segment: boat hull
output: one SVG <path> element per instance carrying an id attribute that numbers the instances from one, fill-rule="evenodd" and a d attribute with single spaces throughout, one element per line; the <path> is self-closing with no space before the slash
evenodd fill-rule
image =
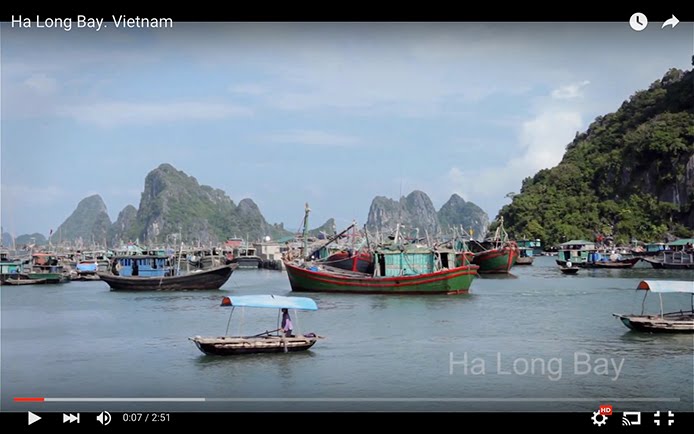
<path id="1" fill-rule="evenodd" d="M 482 252 L 476 253 L 471 263 L 478 265 L 479 267 L 478 273 L 483 274 L 504 273 L 508 273 L 517 260 L 518 253 L 517 249 L 510 247 L 502 247 L 502 248 L 487 250 Z"/>
<path id="2" fill-rule="evenodd" d="M 312 347 L 316 342 L 318 338 L 301 336 L 283 338 L 281 337 L 253 337 L 249 338 L 239 337 L 203 337 L 197 336 L 189 339 L 193 341 L 201 352 L 208 355 L 229 356 L 234 355 L 264 353 L 279 353 L 305 351 Z"/>
<path id="3" fill-rule="evenodd" d="M 568 274 L 570 275 L 577 274 L 577 273 L 579 269 L 578 267 L 563 267 L 559 269 L 564 274 Z"/>
<path id="4" fill-rule="evenodd" d="M 657 259 L 641 258 L 647 262 L 655 269 L 683 269 L 687 270 L 689 269 L 694 270 L 694 263 L 679 263 L 665 262 L 661 259 Z"/>
<path id="5" fill-rule="evenodd" d="M 631 258 L 617 261 L 601 261 L 593 262 L 589 261 L 579 262 L 572 262 L 574 267 L 587 268 L 593 268 L 622 269 L 631 268 L 638 262 L 643 258 Z M 565 268 L 567 261 L 557 259 L 556 263 L 561 266 Z"/>
<path id="6" fill-rule="evenodd" d="M 654 333 L 694 333 L 694 316 L 690 316 L 686 319 L 675 320 L 653 315 L 624 315 L 614 314 L 625 326 L 634 331 Z"/>
<path id="7" fill-rule="evenodd" d="M 285 267 L 289 278 L 292 291 L 299 292 L 371 293 L 392 294 L 459 294 L 468 292 L 472 282 L 476 276 L 478 267 L 474 265 L 468 265 L 419 275 L 390 277 L 374 277 L 360 273 L 313 270 L 303 268 L 289 262 L 285 261 Z"/>
<path id="8" fill-rule="evenodd" d="M 47 284 L 59 284 L 68 282 L 69 280 L 65 275 L 58 273 L 23 273 L 21 274 L 14 274 L 7 278 L 0 279 L 0 284 L 15 285 L 24 285 Z"/>
<path id="9" fill-rule="evenodd" d="M 535 258 L 527 256 L 529 257 L 517 257 L 514 265 L 532 265 Z"/>
<path id="10" fill-rule="evenodd" d="M 219 267 L 213 269 L 200 271 L 181 276 L 146 277 L 118 276 L 107 273 L 98 273 L 99 278 L 108 284 L 112 291 L 163 291 L 186 290 L 216 290 L 221 288 L 228 280 L 233 272 L 238 266 L 235 264 L 230 264 Z"/>

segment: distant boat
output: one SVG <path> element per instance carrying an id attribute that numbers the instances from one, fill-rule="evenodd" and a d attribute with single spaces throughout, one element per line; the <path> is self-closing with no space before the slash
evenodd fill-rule
<path id="1" fill-rule="evenodd" d="M 21 273 L 22 265 L 21 260 L 11 259 L 9 257 L 9 252 L 1 251 L 0 254 L 0 284 L 4 283 L 6 279 L 17 279 Z"/>
<path id="2" fill-rule="evenodd" d="M 534 260 L 534 254 L 533 248 L 527 247 L 519 247 L 518 251 L 518 255 L 515 262 L 515 265 L 532 265 Z"/>
<path id="3" fill-rule="evenodd" d="M 632 249 L 632 253 L 636 256 L 655 256 L 659 254 L 667 249 L 667 243 L 647 243 L 644 247 L 640 247 Z"/>
<path id="4" fill-rule="evenodd" d="M 618 269 L 631 268 L 643 258 L 639 257 L 625 257 L 616 253 L 609 254 L 605 252 L 598 252 L 594 243 L 583 240 L 572 240 L 562 244 L 561 245 L 556 261 L 557 265 L 564 266 L 568 262 L 572 262 L 574 266 L 582 268 L 605 268 Z"/>
<path id="5" fill-rule="evenodd" d="M 232 307 L 225 336 L 211 337 L 196 336 L 188 339 L 194 342 L 200 351 L 208 355 L 216 355 L 225 356 L 256 353 L 281 353 L 303 351 L 307 350 L 313 346 L 319 338 L 315 333 L 286 335 L 281 326 L 279 314 L 277 328 L 250 336 L 228 336 L 229 330 L 233 313 L 236 308 L 264 308 L 279 309 L 281 314 L 283 309 L 293 309 L 295 318 L 298 310 L 316 311 L 318 307 L 313 299 L 305 297 L 292 297 L 273 295 L 246 295 L 240 296 L 223 297 L 222 306 Z"/>
<path id="6" fill-rule="evenodd" d="M 528 248 L 532 251 L 530 252 L 531 256 L 541 256 L 543 253 L 542 241 L 539 239 L 532 240 L 526 239 L 519 239 L 515 241 L 520 249 Z"/>
<path id="7" fill-rule="evenodd" d="M 57 255 L 53 253 L 43 252 L 38 253 L 33 253 L 29 264 L 23 264 L 19 276 L 15 277 L 15 281 L 9 284 L 56 284 L 69 282 L 68 274 L 65 272 L 64 267 L 60 262 Z"/>
<path id="8" fill-rule="evenodd" d="M 694 333 L 694 282 L 688 281 L 666 281 L 644 280 L 639 283 L 637 290 L 646 290 L 642 307 L 645 303 L 645 299 L 649 292 L 658 293 L 660 300 L 660 312 L 656 315 L 645 315 L 643 307 L 640 315 L 612 314 L 621 320 L 624 325 L 630 329 L 643 332 L 664 333 Z M 663 308 L 662 293 L 688 293 L 692 295 L 692 302 L 689 311 L 682 310 L 664 313 Z"/>
<path id="9" fill-rule="evenodd" d="M 261 268 L 262 262 L 262 258 L 256 254 L 256 250 L 254 246 L 245 242 L 243 242 L 232 250 L 233 258 L 229 261 L 232 263 L 238 264 L 239 268 L 248 269 L 256 269 Z"/>
<path id="10" fill-rule="evenodd" d="M 101 280 L 107 283 L 113 291 L 160 291 L 183 290 L 216 290 L 226 283 L 238 265 L 233 263 L 205 270 L 195 270 L 183 275 L 176 274 L 176 269 L 166 263 L 169 258 L 161 257 L 137 256 L 135 257 L 125 257 L 113 258 L 120 264 L 125 264 L 117 274 L 101 272 L 97 273 Z M 139 275 L 132 277 L 132 261 L 138 261 Z"/>
<path id="11" fill-rule="evenodd" d="M 694 253 L 683 251 L 663 251 L 658 256 L 649 258 L 645 257 L 642 259 L 650 264 L 654 269 L 690 269 L 694 270 Z"/>

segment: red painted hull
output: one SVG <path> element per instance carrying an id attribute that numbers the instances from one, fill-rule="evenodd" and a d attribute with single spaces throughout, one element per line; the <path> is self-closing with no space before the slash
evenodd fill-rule
<path id="1" fill-rule="evenodd" d="M 289 278 L 292 291 L 303 292 L 321 292 L 403 294 L 456 294 L 467 293 L 473 280 L 477 275 L 477 265 L 467 265 L 420 275 L 389 277 L 373 277 L 356 273 L 352 274 L 315 269 L 307 269 L 285 261 L 285 265 Z"/>

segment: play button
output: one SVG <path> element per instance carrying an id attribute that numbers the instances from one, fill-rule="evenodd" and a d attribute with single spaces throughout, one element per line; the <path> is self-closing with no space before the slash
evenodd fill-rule
<path id="1" fill-rule="evenodd" d="M 41 417 L 31 412 L 28 412 L 28 425 L 30 425 L 42 419 Z"/>

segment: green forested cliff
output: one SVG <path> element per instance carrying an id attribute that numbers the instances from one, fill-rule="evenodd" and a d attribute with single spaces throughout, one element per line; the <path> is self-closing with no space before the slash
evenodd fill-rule
<path id="1" fill-rule="evenodd" d="M 638 91 L 615 112 L 597 118 L 584 133 L 578 135 L 567 147 L 563 159 L 556 167 L 543 170 L 523 181 L 521 191 L 499 212 L 509 233 L 517 238 L 542 238 L 548 246 L 571 239 L 593 239 L 597 234 L 612 235 L 618 243 L 626 243 L 635 238 L 642 241 L 661 240 L 665 237 L 693 236 L 694 229 L 694 73 L 672 69 L 646 90 Z"/>

